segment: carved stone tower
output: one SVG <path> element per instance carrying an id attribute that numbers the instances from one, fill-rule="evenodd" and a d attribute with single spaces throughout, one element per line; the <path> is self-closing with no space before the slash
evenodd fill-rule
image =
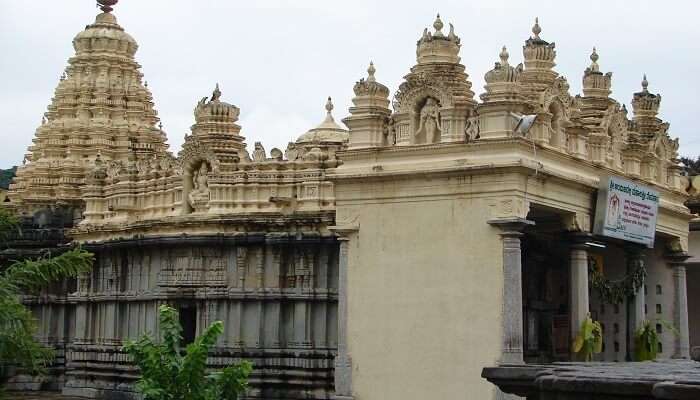
<path id="1" fill-rule="evenodd" d="M 552 69 L 556 66 L 554 61 L 556 56 L 555 46 L 554 42 L 550 43 L 544 40 L 539 36 L 542 30 L 536 17 L 535 24 L 532 28 L 533 35 L 526 41 L 523 47 L 524 65 L 524 70 L 520 79 L 523 84 L 529 88 L 531 92 L 537 92 L 551 86 L 559 74 Z"/>
<path id="2" fill-rule="evenodd" d="M 500 61 L 495 63 L 494 68 L 486 73 L 484 78 L 486 83 L 485 88 L 486 92 L 480 96 L 484 103 L 479 106 L 478 111 L 479 118 L 474 117 L 469 120 L 467 126 L 467 134 L 469 139 L 503 137 L 509 136 L 513 130 L 518 120 L 512 116 L 514 112 L 521 113 L 525 112 L 524 100 L 519 79 L 524 66 L 520 64 L 514 67 L 508 63 L 509 53 L 504 45 L 499 55 Z"/>
<path id="3" fill-rule="evenodd" d="M 460 64 L 459 50 L 461 40 L 455 33 L 452 23 L 446 36 L 442 31 L 444 25 L 438 14 L 433 26 L 436 32 L 432 33 L 426 28 L 417 43 L 417 63 L 406 77 L 395 96 L 394 103 L 393 127 L 397 145 L 426 144 L 464 141 L 466 120 L 472 113 L 476 103 L 464 65 Z"/>
<path id="4" fill-rule="evenodd" d="M 640 92 L 634 93 L 632 101 L 633 112 L 634 112 L 633 120 L 637 126 L 639 132 L 645 135 L 652 135 L 658 128 L 661 122 L 657 117 L 661 101 L 661 95 L 649 92 L 648 87 L 649 83 L 645 74 L 641 84 L 642 86 L 642 91 Z"/>
<path id="5" fill-rule="evenodd" d="M 395 138 L 389 135 L 390 128 L 388 123 L 390 114 L 388 97 L 389 91 L 388 87 L 376 81 L 375 74 L 376 70 L 372 62 L 369 65 L 367 78 L 356 82 L 353 88 L 356 97 L 352 99 L 354 106 L 349 109 L 351 115 L 342 121 L 350 128 L 349 147 L 354 148 L 374 147 L 391 145 L 395 144 Z"/>
<path id="6" fill-rule="evenodd" d="M 139 45 L 118 23 L 109 6 L 103 6 L 94 23 L 89 25 L 73 39 L 75 55 L 68 60 L 68 66 L 61 77 L 53 98 L 45 114 L 14 181 L 10 198 L 13 204 L 28 212 L 56 202 L 79 206 L 81 202 L 80 188 L 85 182 L 85 174 L 94 167 L 96 159 L 134 162 L 140 159 L 153 158 L 155 154 L 167 152 L 166 135 L 156 125 L 159 121 L 147 84 L 142 83 L 142 74 L 134 56 Z"/>

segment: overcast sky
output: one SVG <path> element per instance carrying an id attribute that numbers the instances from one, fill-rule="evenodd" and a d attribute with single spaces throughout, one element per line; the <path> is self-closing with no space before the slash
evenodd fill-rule
<path id="1" fill-rule="evenodd" d="M 424 27 L 431 26 L 438 11 L 446 25 L 451 21 L 462 40 L 461 56 L 477 96 L 483 92 L 483 75 L 492 68 L 502 45 L 509 47 L 511 65 L 522 61 L 522 43 L 529 37 L 535 16 L 540 18 L 543 39 L 556 42 L 558 72 L 567 77 L 573 94 L 580 93 L 582 72 L 589 65 L 591 48 L 597 46 L 602 72 L 613 71 L 613 97 L 629 106 L 633 91 L 639 91 L 643 72 L 647 72 L 651 92 L 663 94 L 660 116 L 671 123 L 671 137 L 680 137 L 682 155 L 700 155 L 700 138 L 693 117 L 697 115 L 699 87 L 698 76 L 700 33 L 697 17 L 700 7 L 696 1 L 595 1 L 507 1 L 503 0 L 409 1 L 305 1 L 121 0 L 114 11 L 119 23 L 140 43 L 136 58 L 141 65 L 173 151 L 177 152 L 193 120 L 192 110 L 199 98 L 210 94 L 216 82 L 221 85 L 222 99 L 241 108 L 240 124 L 249 147 L 260 140 L 268 151 L 273 147 L 286 148 L 286 144 L 323 120 L 325 97 L 333 96 L 336 121 L 345 117 L 353 95 L 352 86 L 365 72 L 370 59 L 376 64 L 377 78 L 394 92 L 415 61 L 415 45 Z M 98 12 L 92 0 L 29 1 L 23 0 L 0 0 L 0 115 L 1 127 L 0 168 L 18 164 L 31 140 L 70 56 L 74 54 L 72 39 Z"/>

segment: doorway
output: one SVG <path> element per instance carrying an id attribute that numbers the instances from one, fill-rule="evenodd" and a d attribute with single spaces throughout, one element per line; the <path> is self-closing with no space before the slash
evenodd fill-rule
<path id="1" fill-rule="evenodd" d="M 528 214 L 528 219 L 535 221 L 535 225 L 525 231 L 522 241 L 522 264 L 524 361 L 528 363 L 547 363 L 570 360 L 569 273 L 570 269 L 570 246 L 566 239 L 559 215 L 541 210 Z"/>
<path id="2" fill-rule="evenodd" d="M 178 305 L 179 315 L 179 321 L 182 328 L 182 335 L 181 346 L 183 347 L 195 341 L 196 336 L 196 330 L 197 312 L 196 305 L 192 303 L 183 303 Z"/>

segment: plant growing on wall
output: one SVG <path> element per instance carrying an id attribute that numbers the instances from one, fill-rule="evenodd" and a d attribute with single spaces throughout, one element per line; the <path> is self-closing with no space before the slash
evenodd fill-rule
<path id="1" fill-rule="evenodd" d="M 12 262 L 8 265 L 0 265 L 0 316 L 0 378 L 6 378 L 7 367 L 21 367 L 31 374 L 42 374 L 53 358 L 53 351 L 36 341 L 35 336 L 37 329 L 36 321 L 30 310 L 22 302 L 22 295 L 36 293 L 51 283 L 78 276 L 79 274 L 89 271 L 94 260 L 94 255 L 79 248 L 75 248 L 56 256 L 46 255 L 40 258 Z M 12 213 L 0 207 L 0 242 L 5 246 L 12 232 L 19 229 L 19 223 Z"/>
<path id="2" fill-rule="evenodd" d="M 178 311 L 166 304 L 159 307 L 159 316 L 161 340 L 157 342 L 154 338 L 147 334 L 136 341 L 129 341 L 123 348 L 130 355 L 141 370 L 141 376 L 135 388 L 143 395 L 143 400 L 236 400 L 247 386 L 248 377 L 252 369 L 252 364 L 246 361 L 224 368 L 218 372 L 208 373 L 206 361 L 209 351 L 223 331 L 223 322 L 216 321 L 182 351 L 180 347 L 182 327 L 179 322 Z"/>
<path id="3" fill-rule="evenodd" d="M 596 354 L 602 352 L 603 336 L 601 324 L 597 321 L 593 321 L 589 313 L 587 317 L 583 322 L 579 331 L 573 343 L 573 351 L 580 360 L 585 361 L 592 361 L 593 354 Z"/>
<path id="4" fill-rule="evenodd" d="M 655 360 L 658 354 L 659 350 L 660 335 L 650 320 L 645 320 L 640 328 L 635 333 L 635 361 L 646 361 Z M 677 329 L 669 322 L 661 320 L 656 320 L 656 322 L 660 323 L 668 330 L 678 335 Z"/>

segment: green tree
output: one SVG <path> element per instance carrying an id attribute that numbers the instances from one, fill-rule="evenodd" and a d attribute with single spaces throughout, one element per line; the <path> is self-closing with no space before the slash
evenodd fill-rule
<path id="1" fill-rule="evenodd" d="M 136 341 L 129 341 L 123 348 L 131 356 L 142 372 L 136 387 L 143 395 L 144 400 L 236 400 L 247 386 L 248 377 L 252 369 L 252 364 L 244 360 L 239 365 L 232 365 L 212 373 L 207 372 L 206 360 L 209 351 L 223 331 L 223 322 L 216 321 L 182 351 L 180 346 L 182 329 L 180 324 L 177 310 L 164 304 L 159 309 L 160 341 L 156 341 L 151 335 L 146 334 Z"/>
<path id="2" fill-rule="evenodd" d="M 15 165 L 14 167 L 7 169 L 0 169 L 0 188 L 8 189 L 10 184 L 16 173 L 17 168 Z"/>
<path id="3" fill-rule="evenodd" d="M 694 158 L 683 156 L 682 155 L 679 159 L 686 167 L 689 175 L 694 176 L 700 174 L 700 156 Z"/>
<path id="4" fill-rule="evenodd" d="M 9 366 L 23 367 L 31 374 L 42 374 L 53 358 L 53 351 L 37 342 L 34 338 L 37 328 L 36 321 L 31 312 L 22 302 L 22 295 L 35 293 L 51 283 L 74 277 L 90 270 L 94 259 L 94 255 L 79 248 L 75 248 L 52 257 L 48 254 L 38 259 L 27 259 L 0 266 L 0 377 L 5 377 L 4 369 Z M 19 228 L 19 223 L 15 216 L 6 209 L 0 208 L 0 241 L 5 247 L 11 233 Z"/>

